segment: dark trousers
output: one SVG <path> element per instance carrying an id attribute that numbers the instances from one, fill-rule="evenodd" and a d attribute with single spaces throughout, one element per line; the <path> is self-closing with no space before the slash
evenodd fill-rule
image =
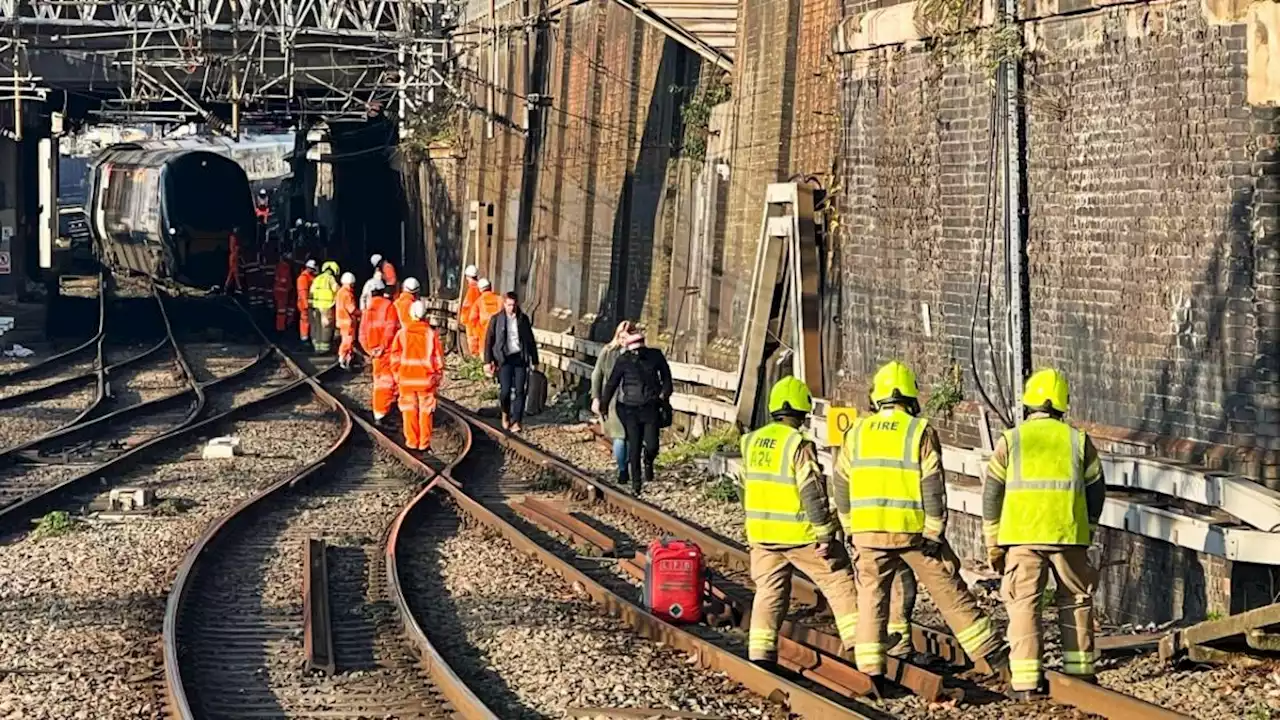
<path id="1" fill-rule="evenodd" d="M 658 454 L 659 432 L 657 407 L 654 403 L 638 406 L 627 405 L 620 402 L 616 404 L 616 410 L 625 430 L 627 449 L 627 465 L 628 479 L 636 483 L 642 476 L 645 481 L 653 480 L 653 465 Z M 641 474 L 643 461 L 643 477 Z"/>
<path id="2" fill-rule="evenodd" d="M 499 402 L 502 412 L 508 416 L 511 423 L 521 423 L 525 407 L 525 395 L 527 383 L 528 367 L 523 357 L 519 355 L 508 355 L 502 362 L 498 370 L 498 378 L 500 387 L 499 396 Z"/>

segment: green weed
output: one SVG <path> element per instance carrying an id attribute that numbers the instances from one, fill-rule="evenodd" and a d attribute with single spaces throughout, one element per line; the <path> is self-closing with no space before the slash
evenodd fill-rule
<path id="1" fill-rule="evenodd" d="M 483 382 L 489 380 L 484 369 L 484 363 L 478 358 L 468 358 L 462 362 L 458 369 L 458 374 L 459 378 L 473 382 Z"/>
<path id="2" fill-rule="evenodd" d="M 739 492 L 737 486 L 731 479 L 725 478 L 720 478 L 703 486 L 703 496 L 711 500 L 726 503 L 735 504 L 739 502 Z"/>
<path id="3" fill-rule="evenodd" d="M 735 447 L 740 436 L 736 428 L 730 425 L 724 425 L 694 440 L 681 442 L 660 452 L 655 463 L 657 467 L 665 469 L 673 468 L 695 460 L 708 458 L 715 452 Z"/>
<path id="4" fill-rule="evenodd" d="M 68 533 L 76 529 L 76 523 L 66 511 L 53 511 L 40 518 L 36 523 L 36 527 L 32 534 L 33 538 L 57 537 Z"/>
<path id="5" fill-rule="evenodd" d="M 485 401 L 496 401 L 499 396 L 499 389 L 491 386 L 483 389 L 479 396 L 480 400 Z"/>
<path id="6" fill-rule="evenodd" d="M 1264 703 L 1257 701 L 1246 713 L 1245 720 L 1272 720 L 1273 716 L 1272 710 Z"/>

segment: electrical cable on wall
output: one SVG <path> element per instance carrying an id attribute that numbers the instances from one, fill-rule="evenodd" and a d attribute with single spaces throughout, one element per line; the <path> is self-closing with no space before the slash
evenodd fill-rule
<path id="1" fill-rule="evenodd" d="M 989 270 L 994 261 L 993 214 L 995 187 L 993 168 L 995 164 L 997 151 L 996 134 L 997 96 L 993 91 L 989 121 L 986 201 L 981 249 L 978 255 L 978 265 L 974 285 L 969 333 L 969 349 L 970 367 L 977 390 L 985 406 L 989 409 L 1009 428 L 1015 424 L 1006 411 L 1007 405 L 995 363 L 990 320 L 991 291 Z M 976 346 L 978 309 L 982 291 L 984 274 L 987 278 L 987 314 L 988 348 L 993 371 L 995 375 L 997 393 L 1001 398 L 1001 405 L 997 406 L 988 394 L 978 367 Z"/>

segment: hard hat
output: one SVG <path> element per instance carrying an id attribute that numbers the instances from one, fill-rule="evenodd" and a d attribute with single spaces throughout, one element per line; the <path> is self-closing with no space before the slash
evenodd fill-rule
<path id="1" fill-rule="evenodd" d="M 386 284 L 379 278 L 375 278 L 371 280 L 368 286 L 371 293 L 378 293 L 384 291 L 386 288 Z"/>
<path id="2" fill-rule="evenodd" d="M 914 399 L 918 397 L 918 390 L 915 375 L 905 364 L 895 360 L 888 363 L 881 367 L 874 376 L 872 389 L 870 394 L 872 402 L 876 404 L 895 399 Z"/>
<path id="3" fill-rule="evenodd" d="M 410 315 L 413 320 L 421 320 L 427 315 L 427 308 L 426 303 L 421 300 L 416 300 L 410 306 Z"/>
<path id="4" fill-rule="evenodd" d="M 793 376 L 787 376 L 777 381 L 771 389 L 768 402 L 768 407 L 770 414 L 785 412 L 791 412 L 810 413 L 813 408 L 812 395 L 807 385 L 800 378 Z"/>
<path id="5" fill-rule="evenodd" d="M 373 254 L 370 259 L 371 265 L 376 267 L 382 262 L 383 258 L 380 254 Z"/>
<path id="6" fill-rule="evenodd" d="M 465 277 L 474 278 L 478 277 L 478 269 L 476 265 L 472 264 L 466 267 L 464 271 Z"/>
<path id="7" fill-rule="evenodd" d="M 1069 385 L 1065 375 L 1055 369 L 1043 369 L 1036 372 L 1027 380 L 1022 399 L 1022 404 L 1026 407 L 1034 409 L 1049 409 L 1062 413 L 1067 412 L 1069 405 Z"/>
<path id="8" fill-rule="evenodd" d="M 412 277 L 407 277 L 402 284 L 403 290 L 410 292 L 418 292 L 421 286 L 418 280 Z"/>
<path id="9" fill-rule="evenodd" d="M 267 190 L 264 188 L 260 188 L 258 192 L 259 197 L 260 196 L 264 196 L 264 198 L 267 194 Z"/>
<path id="10" fill-rule="evenodd" d="M 480 278 L 478 282 L 478 288 L 481 290 L 486 290 L 492 287 L 490 280 L 487 278 Z"/>
<path id="11" fill-rule="evenodd" d="M 331 272 L 336 275 L 340 272 L 340 268 L 338 264 L 334 261 L 326 261 L 322 266 L 322 270 Z"/>
<path id="12" fill-rule="evenodd" d="M 354 285 L 356 279 L 353 273 L 349 272 L 344 272 L 341 277 L 340 281 L 342 285 Z"/>
<path id="13" fill-rule="evenodd" d="M 317 262 L 313 259 L 308 259 L 305 264 L 305 268 L 309 269 L 314 271 L 318 269 Z"/>
<path id="14" fill-rule="evenodd" d="M 304 223 L 303 219 L 299 218 L 295 221 L 295 227 L 301 227 L 305 224 Z"/>

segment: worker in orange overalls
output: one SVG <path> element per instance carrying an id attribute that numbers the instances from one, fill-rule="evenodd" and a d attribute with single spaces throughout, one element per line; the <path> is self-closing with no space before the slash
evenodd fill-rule
<path id="1" fill-rule="evenodd" d="M 293 288 L 292 264 L 288 254 L 282 251 L 276 264 L 273 289 L 276 317 L 276 331 L 284 334 L 292 320 L 293 308 L 290 302 L 290 295 Z"/>
<path id="2" fill-rule="evenodd" d="M 371 256 L 371 263 L 375 271 L 380 271 L 382 276 L 383 282 L 389 286 L 394 288 L 397 282 L 397 278 L 395 268 L 390 262 L 385 260 L 380 254 L 375 254 Z"/>
<path id="3" fill-rule="evenodd" d="M 464 287 L 457 317 L 464 330 L 464 337 L 472 357 L 478 357 L 482 339 L 484 334 L 484 329 L 474 329 L 469 322 L 472 308 L 480 294 L 478 286 L 478 268 L 474 265 L 468 265 L 464 272 Z"/>
<path id="4" fill-rule="evenodd" d="M 224 292 L 229 292 L 232 285 L 234 285 L 237 291 L 243 292 L 243 287 L 240 276 L 240 242 L 238 236 L 238 232 L 239 228 L 235 228 L 229 235 L 228 273 L 223 288 Z"/>
<path id="5" fill-rule="evenodd" d="M 426 304 L 420 299 L 410 305 L 410 322 L 399 329 L 393 342 L 390 354 L 393 370 L 397 378 L 405 444 L 408 448 L 423 451 L 429 450 L 433 427 L 433 413 L 436 407 L 436 395 L 444 370 L 443 346 L 437 329 L 426 322 Z"/>
<path id="6" fill-rule="evenodd" d="M 296 303 L 299 314 L 299 338 L 304 344 L 310 340 L 310 292 L 312 283 L 318 272 L 318 267 L 315 259 L 308 259 L 296 281 Z"/>
<path id="7" fill-rule="evenodd" d="M 335 305 L 336 325 L 340 335 L 340 343 L 338 351 L 338 361 L 340 366 L 345 369 L 350 369 L 353 356 L 357 325 L 360 312 L 357 303 L 354 290 L 355 278 L 354 273 L 346 272 L 341 275 L 341 286 L 338 291 Z"/>
<path id="8" fill-rule="evenodd" d="M 482 340 L 487 332 L 489 321 L 496 314 L 502 310 L 502 299 L 492 290 L 491 283 L 487 278 L 481 278 L 477 284 L 480 293 L 471 309 L 471 315 L 469 321 L 469 327 L 474 328 L 476 335 Z M 473 346 L 477 348 L 475 356 L 480 357 L 480 342 Z"/>
<path id="9" fill-rule="evenodd" d="M 396 394 L 396 378 L 391 366 L 390 351 L 400 325 L 391 295 L 394 290 L 390 285 L 375 285 L 368 309 L 362 315 L 359 330 L 360 345 L 372 359 L 373 387 L 372 402 L 375 424 L 380 424 L 385 416 L 389 413 Z"/>
<path id="10" fill-rule="evenodd" d="M 402 284 L 402 290 L 395 300 L 395 304 L 401 326 L 408 325 L 411 319 L 410 312 L 410 307 L 412 303 L 419 299 L 420 285 L 417 279 L 412 277 L 407 277 Z"/>

